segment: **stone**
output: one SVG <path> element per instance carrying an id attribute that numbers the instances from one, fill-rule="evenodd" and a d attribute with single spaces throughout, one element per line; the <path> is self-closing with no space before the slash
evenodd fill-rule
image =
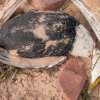
<path id="1" fill-rule="evenodd" d="M 64 2 L 66 0 L 29 0 L 31 4 L 36 8 L 34 9 L 41 10 L 55 10 L 61 7 L 61 6 Z"/>
<path id="2" fill-rule="evenodd" d="M 71 58 L 67 61 L 68 62 L 64 64 L 63 67 L 64 67 L 62 72 L 60 73 L 59 78 L 59 83 L 60 87 L 64 94 L 65 100 L 77 100 L 82 91 L 83 88 L 85 84 L 87 78 L 85 68 L 84 70 L 84 66 L 81 61 L 75 58 Z"/>

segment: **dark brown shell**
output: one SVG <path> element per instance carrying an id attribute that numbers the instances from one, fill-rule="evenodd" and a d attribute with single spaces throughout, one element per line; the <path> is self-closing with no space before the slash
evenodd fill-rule
<path id="1" fill-rule="evenodd" d="M 7 50 L 7 52 L 11 55 L 23 58 L 29 58 L 34 59 L 32 58 L 50 57 L 55 57 L 66 56 L 70 53 L 71 49 L 72 49 L 76 34 L 75 29 L 78 25 L 79 23 L 72 17 L 64 13 L 62 13 L 56 12 L 58 13 L 50 12 L 28 12 L 28 13 L 16 17 L 10 20 L 4 25 L 0 31 L 0 47 L 3 49 Z"/>

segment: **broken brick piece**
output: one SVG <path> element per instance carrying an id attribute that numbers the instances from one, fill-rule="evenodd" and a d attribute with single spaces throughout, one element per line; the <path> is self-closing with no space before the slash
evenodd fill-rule
<path id="1" fill-rule="evenodd" d="M 87 78 L 85 70 L 83 65 L 79 60 L 75 58 L 72 58 L 68 60 L 67 63 L 66 62 L 63 66 L 64 68 L 63 70 L 59 76 L 59 83 L 62 90 L 65 96 L 65 100 L 77 100 L 85 84 Z"/>
<path id="2" fill-rule="evenodd" d="M 29 0 L 31 4 L 36 8 L 34 9 L 41 10 L 56 10 L 57 9 L 63 4 L 65 0 Z"/>

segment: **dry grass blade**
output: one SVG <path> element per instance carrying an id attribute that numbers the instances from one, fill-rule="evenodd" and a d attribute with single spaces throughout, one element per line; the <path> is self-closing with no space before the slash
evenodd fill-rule
<path id="1" fill-rule="evenodd" d="M 85 85 L 84 89 L 82 93 L 82 100 L 90 100 L 90 95 L 89 97 L 88 90 L 89 82 L 87 81 Z"/>
<path id="2" fill-rule="evenodd" d="M 19 68 L 8 66 L 9 65 L 0 64 L 0 82 L 4 81 L 5 80 L 10 76 L 15 73 L 19 70 Z"/>
<path id="3" fill-rule="evenodd" d="M 15 11 L 21 4 L 25 2 L 25 0 L 6 0 L 4 4 L 2 5 L 0 5 L 0 27 L 8 20 Z"/>
<path id="4" fill-rule="evenodd" d="M 97 16 L 94 16 L 93 12 L 88 8 L 79 0 L 71 0 L 80 10 L 87 20 L 92 28 L 95 34 L 99 41 L 100 43 L 100 23 L 96 17 Z"/>

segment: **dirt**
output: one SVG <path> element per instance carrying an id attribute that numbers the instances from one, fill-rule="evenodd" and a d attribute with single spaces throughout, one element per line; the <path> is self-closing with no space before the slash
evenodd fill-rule
<path id="1" fill-rule="evenodd" d="M 59 74 L 62 70 L 61 66 L 60 68 L 56 67 L 51 69 L 50 69 L 47 71 L 35 71 L 31 69 L 24 69 L 17 73 L 14 77 L 12 75 L 5 81 L 1 83 L 0 84 L 0 100 L 65 100 L 62 94 L 62 92 L 59 88 L 58 86 L 57 79 Z M 73 16 L 81 22 L 87 29 L 91 34 L 94 34 L 88 23 L 79 10 L 76 6 L 69 1 L 71 0 L 66 0 L 67 2 L 65 8 L 64 6 L 64 11 L 69 14 Z M 100 0 L 83 0 L 86 5 L 90 7 L 92 7 L 93 11 L 97 16 L 100 20 Z M 89 58 L 80 58 L 83 62 L 86 67 L 85 66 L 87 73 L 90 79 L 91 65 L 91 57 L 87 57 Z M 92 94 L 91 95 L 91 100 L 100 100 L 100 85 L 98 85 L 94 90 Z M 13 78 L 12 80 L 12 76 Z"/>

